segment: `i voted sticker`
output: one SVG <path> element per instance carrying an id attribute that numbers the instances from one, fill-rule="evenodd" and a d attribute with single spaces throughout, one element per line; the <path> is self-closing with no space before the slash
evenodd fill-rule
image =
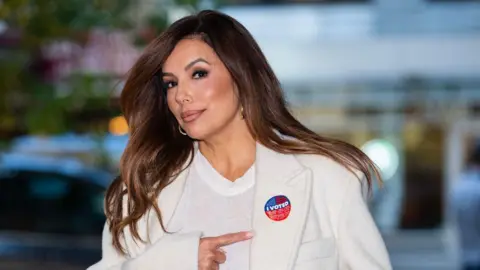
<path id="1" fill-rule="evenodd" d="M 280 221 L 284 220 L 289 216 L 291 209 L 291 204 L 289 200 L 286 196 L 282 195 L 278 195 L 271 198 L 266 202 L 265 207 L 265 212 L 268 217 L 272 220 L 276 221 Z"/>

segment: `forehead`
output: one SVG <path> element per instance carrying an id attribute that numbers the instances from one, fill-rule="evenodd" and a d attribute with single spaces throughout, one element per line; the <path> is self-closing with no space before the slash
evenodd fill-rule
<path id="1" fill-rule="evenodd" d="M 190 38 L 192 39 L 184 39 L 178 42 L 171 54 L 167 58 L 163 66 L 163 71 L 167 72 L 170 71 L 178 71 L 179 69 L 183 70 L 186 65 L 199 58 L 203 58 L 209 63 L 213 64 L 219 60 L 218 57 L 214 51 L 208 44 L 203 41 L 199 39 Z"/>

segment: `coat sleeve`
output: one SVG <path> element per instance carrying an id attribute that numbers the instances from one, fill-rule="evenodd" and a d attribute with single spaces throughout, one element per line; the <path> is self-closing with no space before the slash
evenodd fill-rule
<path id="1" fill-rule="evenodd" d="M 201 236 L 201 232 L 195 232 L 183 234 L 166 234 L 147 248 L 139 255 L 133 258 L 122 255 L 112 246 L 112 237 L 107 225 L 105 223 L 102 236 L 102 256 L 101 260 L 86 270 L 132 270 L 136 269 L 149 270 L 169 270 L 173 269 L 180 270 L 189 270 L 198 268 L 198 254 L 199 240 Z"/>
<path id="2" fill-rule="evenodd" d="M 391 270 L 392 268 L 385 244 L 375 224 L 365 201 L 362 190 L 362 182 L 355 178 L 349 182 L 345 198 L 343 200 L 343 204 L 338 222 L 339 263 L 341 270 L 362 270 L 366 269 L 373 270 Z"/>

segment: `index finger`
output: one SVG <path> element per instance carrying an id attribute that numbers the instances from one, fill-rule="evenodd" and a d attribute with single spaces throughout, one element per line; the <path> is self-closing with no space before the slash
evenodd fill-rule
<path id="1" fill-rule="evenodd" d="M 216 247 L 220 247 L 229 245 L 250 239 L 254 236 L 252 232 L 238 232 L 236 233 L 232 233 L 226 234 L 216 237 L 215 238 L 214 243 Z"/>

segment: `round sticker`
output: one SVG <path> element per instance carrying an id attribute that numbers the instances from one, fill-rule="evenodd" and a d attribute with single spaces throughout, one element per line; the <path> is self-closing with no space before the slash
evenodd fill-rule
<path id="1" fill-rule="evenodd" d="M 286 196 L 280 195 L 278 195 L 271 198 L 266 202 L 265 207 L 265 212 L 268 217 L 272 220 L 277 221 L 281 221 L 285 219 L 289 216 L 291 209 L 291 204 L 289 200 Z"/>

